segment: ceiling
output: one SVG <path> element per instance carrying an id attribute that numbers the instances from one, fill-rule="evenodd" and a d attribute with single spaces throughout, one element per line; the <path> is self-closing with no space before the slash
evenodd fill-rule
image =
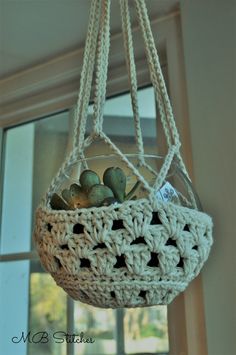
<path id="1" fill-rule="evenodd" d="M 85 40 L 90 2 L 90 0 L 0 0 L 0 79 L 7 77 L 20 71 L 46 61 L 54 57 L 83 46 Z M 179 0 L 146 0 L 147 8 L 151 19 L 165 16 L 170 13 L 178 9 Z M 120 31 L 120 17 L 116 15 L 119 11 L 119 4 L 118 0 L 112 0 L 111 19 L 111 29 L 112 35 Z M 132 22 L 136 24 L 135 11 L 133 1 L 129 0 L 131 6 Z"/>

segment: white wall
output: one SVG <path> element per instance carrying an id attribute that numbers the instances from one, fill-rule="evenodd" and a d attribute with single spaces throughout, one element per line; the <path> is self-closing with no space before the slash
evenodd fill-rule
<path id="1" fill-rule="evenodd" d="M 235 74 L 236 70 L 234 52 L 235 48 L 234 25 L 236 11 L 234 0 L 181 0 L 181 13 L 189 108 L 191 131 L 195 184 L 206 210 L 214 218 L 214 245 L 209 259 L 202 274 L 206 321 L 208 349 L 209 355 L 231 355 L 236 354 L 235 332 L 236 326 L 236 262 L 236 242 L 236 235 L 235 212 L 236 208 L 235 189 L 236 156 L 235 141 L 236 134 L 235 123 Z"/>

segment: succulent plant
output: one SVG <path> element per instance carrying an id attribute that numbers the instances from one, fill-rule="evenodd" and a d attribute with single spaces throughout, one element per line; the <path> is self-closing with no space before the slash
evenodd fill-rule
<path id="1" fill-rule="evenodd" d="M 83 208 L 90 207 L 90 205 L 87 194 L 83 189 L 82 187 L 76 184 L 72 184 L 70 187 L 71 196 L 73 197 L 76 207 L 77 208 Z"/>
<path id="2" fill-rule="evenodd" d="M 88 194 L 88 198 L 91 205 L 92 206 L 98 207 L 102 205 L 104 200 L 105 200 L 108 198 L 114 198 L 114 196 L 112 190 L 107 186 L 101 184 L 97 184 L 93 186 L 92 186 Z"/>
<path id="3" fill-rule="evenodd" d="M 85 190 L 87 193 L 91 187 L 95 185 L 100 184 L 100 179 L 98 175 L 94 171 L 90 170 L 84 170 L 80 176 L 80 184 L 83 190 Z"/>
<path id="4" fill-rule="evenodd" d="M 87 195 L 80 186 L 76 184 L 72 184 L 70 187 L 70 189 L 64 189 L 62 192 L 62 196 L 63 198 L 72 209 L 77 208 L 86 208 L 90 206 L 89 201 Z"/>
<path id="5" fill-rule="evenodd" d="M 62 197 L 66 203 L 67 203 L 69 207 L 73 208 L 75 207 L 74 205 L 74 201 L 71 195 L 70 190 L 66 189 L 64 189 L 61 194 Z"/>
<path id="6" fill-rule="evenodd" d="M 82 188 L 82 187 L 75 183 L 73 184 L 71 184 L 70 188 L 71 196 L 74 197 L 78 196 L 79 194 L 84 192 Z"/>
<path id="7" fill-rule="evenodd" d="M 113 192 L 114 196 L 118 199 L 119 202 L 123 202 L 125 198 L 126 182 L 126 177 L 122 169 L 118 167 L 110 167 L 104 172 L 103 179 L 104 184 L 110 188 Z"/>
<path id="8" fill-rule="evenodd" d="M 69 189 L 64 189 L 61 194 L 61 196 L 55 193 L 52 195 L 50 203 L 53 210 L 73 210 L 77 208 L 82 208 L 106 206 L 118 202 L 122 202 L 126 200 L 134 200 L 137 198 L 134 194 L 141 182 L 137 182 L 131 190 L 127 194 L 125 193 L 126 187 L 126 176 L 121 168 L 117 167 L 110 167 L 104 172 L 103 179 L 104 185 L 100 183 L 100 178 L 93 170 L 87 170 L 83 171 L 80 177 L 80 185 L 75 183 L 71 185 Z"/>
<path id="9" fill-rule="evenodd" d="M 114 197 L 108 197 L 104 199 L 102 203 L 102 206 L 108 206 L 110 205 L 118 202 L 116 198 Z"/>

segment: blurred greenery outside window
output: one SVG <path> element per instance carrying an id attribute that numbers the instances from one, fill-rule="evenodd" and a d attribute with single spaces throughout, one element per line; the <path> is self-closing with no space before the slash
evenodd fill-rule
<path id="1" fill-rule="evenodd" d="M 73 123 L 68 110 L 51 116 L 5 130 L 3 136 L 3 152 L 2 195 L 0 281 L 1 292 L 0 315 L 0 340 L 3 345 L 3 354 L 10 355 L 17 352 L 18 355 L 78 355 L 87 355 L 158 354 L 168 354 L 169 347 L 168 340 L 167 307 L 161 306 L 123 310 L 99 309 L 77 302 L 72 301 L 61 288 L 57 287 L 51 276 L 45 272 L 41 267 L 31 238 L 32 234 L 35 210 L 53 177 L 71 148 Z M 134 126 L 129 95 L 124 94 L 107 100 L 104 115 L 104 130 L 118 146 L 126 153 L 135 153 Z M 156 112 L 154 96 L 152 87 L 139 90 L 141 124 L 145 146 L 145 153 L 157 153 L 156 136 Z M 52 337 L 55 332 L 62 332 L 79 335 L 83 332 L 85 338 L 91 337 L 96 341 L 91 344 L 56 343 Z M 45 330 L 51 337 L 47 343 L 27 342 L 13 344 L 11 339 L 22 332 L 29 333 L 32 335 Z M 98 142 L 95 151 L 93 145 L 87 152 L 88 156 L 110 153 L 104 145 Z M 91 128 L 91 118 L 90 116 L 87 129 Z"/>

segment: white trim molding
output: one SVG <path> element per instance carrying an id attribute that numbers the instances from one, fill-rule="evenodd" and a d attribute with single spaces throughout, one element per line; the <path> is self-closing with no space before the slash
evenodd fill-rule
<path id="1" fill-rule="evenodd" d="M 36 66 L 4 79 L 0 80 L 0 126 L 5 127 L 37 118 L 66 109 L 75 103 L 79 87 L 79 81 L 82 64 L 83 52 L 83 48 L 73 51 Z M 128 86 L 128 80 L 124 54 L 122 33 L 111 36 L 111 52 L 109 58 L 109 79 L 107 91 L 109 96 L 126 91 Z M 141 36 L 138 27 L 134 27 L 133 33 L 138 80 L 140 86 L 147 85 L 150 81 Z M 175 12 L 165 17 L 156 19 L 152 21 L 153 32 L 158 34 L 157 41 L 161 63 L 165 65 L 165 51 L 166 35 L 171 22 L 179 16 L 179 12 Z"/>

